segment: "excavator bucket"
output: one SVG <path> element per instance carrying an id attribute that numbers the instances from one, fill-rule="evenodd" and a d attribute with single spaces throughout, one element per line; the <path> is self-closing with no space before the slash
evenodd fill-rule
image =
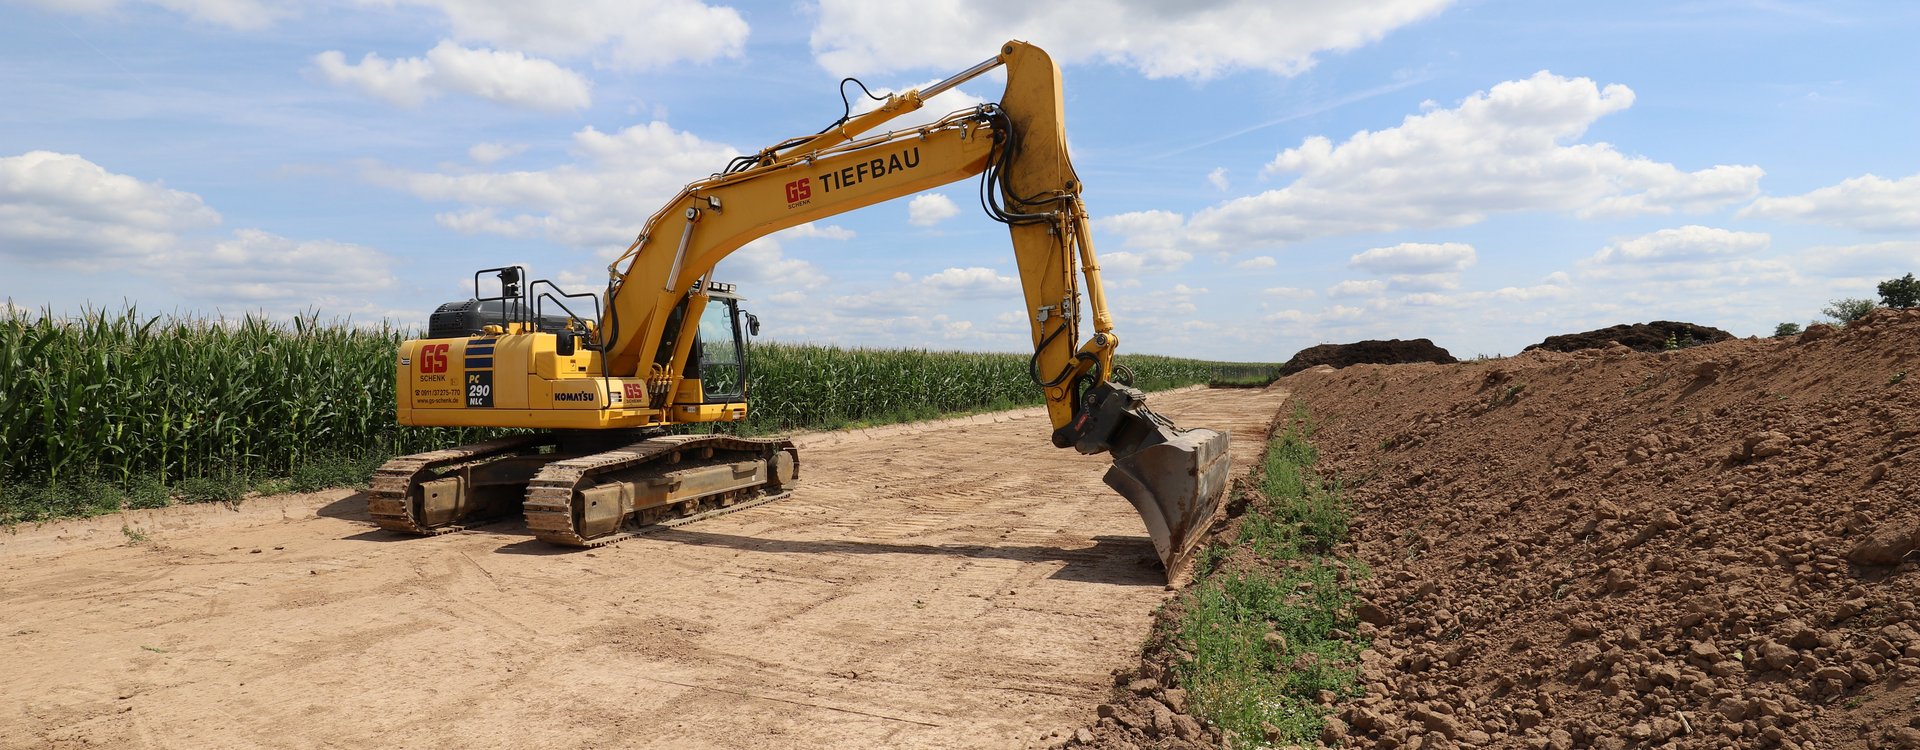
<path id="1" fill-rule="evenodd" d="M 1230 466 L 1228 455 L 1229 435 L 1204 428 L 1181 432 L 1156 424 L 1159 440 L 1127 454 L 1116 450 L 1114 463 L 1104 476 L 1105 482 L 1127 499 L 1144 521 L 1171 585 L 1181 583 L 1188 576 L 1193 552 L 1224 497 Z"/>
<path id="2" fill-rule="evenodd" d="M 1145 523 L 1170 584 L 1179 584 L 1187 578 L 1195 547 L 1208 528 L 1224 497 L 1230 471 L 1229 434 L 1207 429 L 1180 429 L 1145 407 L 1144 394 L 1129 387 L 1106 383 L 1090 399 L 1094 403 L 1074 444 L 1083 453 L 1111 452 L 1114 462 L 1104 477 L 1106 483 L 1129 501 Z"/>

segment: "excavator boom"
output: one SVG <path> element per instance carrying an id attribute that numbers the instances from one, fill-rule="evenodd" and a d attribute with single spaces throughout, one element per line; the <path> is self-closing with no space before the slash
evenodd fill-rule
<path id="1" fill-rule="evenodd" d="M 1105 481 L 1129 500 L 1142 517 L 1170 579 L 1179 577 L 1223 496 L 1228 472 L 1228 435 L 1204 429 L 1182 430 L 1150 410 L 1113 359 L 1120 341 L 1107 306 L 1078 178 L 1067 154 L 1059 69 L 1041 49 L 1015 40 L 993 57 L 927 89 L 892 95 L 870 112 L 848 115 L 817 134 L 794 138 L 739 158 L 711 177 L 689 184 L 647 221 L 636 240 L 609 266 L 609 282 L 592 321 L 541 324 L 539 314 L 480 328 L 455 339 L 406 342 L 398 366 L 401 421 L 406 424 L 626 431 L 745 417 L 745 392 L 715 392 L 709 311 L 720 304 L 738 319 L 737 299 L 710 278 L 718 262 L 749 242 L 772 232 L 978 176 L 986 211 L 1009 228 L 1034 347 L 1029 373 L 1046 398 L 1054 446 L 1114 456 Z M 742 499 L 758 489 L 788 487 L 797 475 L 797 453 L 788 442 L 649 439 L 617 449 L 575 436 L 542 444 L 480 447 L 394 468 L 387 526 L 418 533 L 435 527 L 408 514 L 458 519 L 466 507 L 492 507 L 475 488 L 525 488 L 524 508 L 537 533 L 563 543 L 588 543 L 668 505 L 689 510 L 710 495 Z M 1008 79 L 1001 101 L 955 112 L 926 125 L 882 132 L 878 129 L 941 92 L 1003 65 Z M 438 393 L 450 356 L 465 364 L 466 402 Z M 560 299 L 519 289 L 517 274 L 503 307 Z M 710 468 L 667 470 L 689 456 Z"/>

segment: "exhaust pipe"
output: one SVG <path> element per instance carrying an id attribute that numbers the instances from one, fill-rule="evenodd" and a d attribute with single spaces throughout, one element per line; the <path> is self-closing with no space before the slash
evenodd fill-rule
<path id="1" fill-rule="evenodd" d="M 1183 584 L 1190 575 L 1193 552 L 1224 499 L 1230 471 L 1229 434 L 1207 429 L 1182 430 L 1146 407 L 1143 392 L 1108 382 L 1097 386 L 1090 399 L 1091 407 L 1075 425 L 1081 428 L 1072 444 L 1082 453 L 1111 452 L 1115 462 L 1103 477 L 1106 483 L 1129 501 L 1143 520 L 1165 570 L 1169 585 Z"/>

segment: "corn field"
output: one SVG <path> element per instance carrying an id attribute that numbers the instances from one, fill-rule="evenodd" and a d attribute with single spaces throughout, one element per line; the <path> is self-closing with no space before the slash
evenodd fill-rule
<path id="1" fill-rule="evenodd" d="M 281 323 L 250 316 L 234 320 L 148 317 L 131 310 L 115 313 L 94 312 L 71 318 L 0 313 L 0 523 L 116 509 L 120 496 L 97 488 L 159 487 L 157 504 L 197 481 L 219 480 L 254 487 L 264 478 L 298 476 L 309 464 L 350 457 L 363 469 L 383 457 L 480 439 L 482 431 L 400 427 L 394 424 L 393 359 L 396 346 L 417 331 L 320 322 L 312 316 Z M 844 348 L 759 342 L 750 348 L 750 433 L 900 420 L 1040 403 L 1040 392 L 1026 377 L 1026 355 Z M 1138 355 L 1121 358 L 1137 374 L 1136 384 L 1150 390 L 1228 378 L 1271 377 L 1278 365 L 1229 365 Z M 96 497 L 67 510 L 37 513 L 9 510 L 29 487 L 42 505 L 60 505 L 48 492 L 78 486 L 94 487 Z"/>
<path id="2" fill-rule="evenodd" d="M 924 418 L 942 414 L 1043 404 L 1043 393 L 1029 378 L 1028 355 L 899 349 L 867 349 L 780 343 L 757 343 L 749 350 L 749 432 L 767 432 Z M 1274 365 L 1218 363 L 1149 355 L 1122 355 L 1115 360 L 1133 371 L 1135 386 L 1150 391 L 1220 380 L 1273 379 L 1277 369 Z"/>

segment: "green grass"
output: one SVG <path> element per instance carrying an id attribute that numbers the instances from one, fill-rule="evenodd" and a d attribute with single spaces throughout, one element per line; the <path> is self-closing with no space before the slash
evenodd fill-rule
<path id="1" fill-rule="evenodd" d="M 1271 367 L 1255 365 L 1218 368 L 1213 378 L 1208 381 L 1210 387 L 1265 387 L 1279 378 L 1279 371 L 1277 367 Z"/>
<path id="2" fill-rule="evenodd" d="M 399 427 L 394 418 L 394 351 L 415 330 L 322 321 L 314 314 L 283 322 L 248 316 L 237 319 L 145 316 L 132 309 L 62 318 L 10 309 L 0 313 L 0 525 L 191 502 L 236 502 L 248 492 L 306 491 L 364 484 L 374 468 L 390 456 L 477 441 L 504 431 Z M 867 349 L 757 342 L 750 347 L 749 420 L 732 428 L 755 434 L 892 423 L 1041 404 L 1043 395 L 1027 376 L 1027 356 L 1021 354 Z M 1206 362 L 1148 355 L 1124 355 L 1118 361 L 1133 370 L 1137 387 L 1156 390 L 1263 372 L 1273 365 Z"/>
<path id="3" fill-rule="evenodd" d="M 1331 552 L 1347 535 L 1350 510 L 1339 488 L 1312 471 L 1317 457 L 1304 413 L 1299 413 L 1285 432 L 1271 440 L 1258 478 L 1263 496 L 1254 498 L 1242 518 L 1239 537 L 1232 546 L 1217 544 L 1203 552 L 1198 566 L 1202 576 L 1182 596 L 1180 615 L 1171 633 L 1185 657 L 1175 667 L 1179 683 L 1187 690 L 1196 714 L 1227 731 L 1231 747 L 1266 747 L 1269 735 L 1280 744 L 1313 744 L 1322 730 L 1326 709 L 1317 702 L 1321 690 L 1348 697 L 1357 694 L 1357 657 L 1365 646 L 1351 635 L 1357 624 L 1351 613 L 1358 600 L 1353 587 L 1340 574 L 1366 575 L 1358 561 L 1338 561 Z"/>

